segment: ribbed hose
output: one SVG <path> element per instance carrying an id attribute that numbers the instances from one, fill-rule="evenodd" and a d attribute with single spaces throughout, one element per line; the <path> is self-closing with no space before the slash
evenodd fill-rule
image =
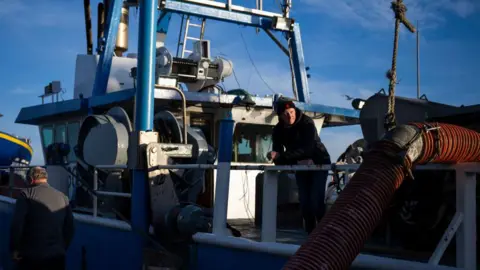
<path id="1" fill-rule="evenodd" d="M 415 140 L 422 143 L 416 144 L 417 151 L 409 151 L 410 156 L 415 155 L 413 162 L 407 156 L 404 160 L 404 165 L 393 158 L 405 151 L 398 142 L 394 143 L 392 140 L 384 139 L 374 144 L 365 156 L 362 164 L 338 198 L 332 207 L 299 250 L 292 256 L 285 266 L 284 270 L 339 270 L 348 269 L 375 228 L 388 204 L 410 169 L 416 164 L 424 164 L 428 162 L 445 163 L 480 162 L 480 134 L 469 129 L 447 124 L 435 124 L 413 123 L 406 126 L 412 130 L 412 126 L 419 128 L 420 136 Z M 391 132 L 390 138 L 406 136 L 399 127 Z M 425 126 L 434 126 L 440 129 L 427 132 Z"/>

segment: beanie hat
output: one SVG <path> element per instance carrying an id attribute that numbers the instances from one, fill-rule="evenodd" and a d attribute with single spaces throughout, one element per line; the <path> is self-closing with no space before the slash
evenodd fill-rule
<path id="1" fill-rule="evenodd" d="M 296 108 L 295 104 L 290 100 L 286 100 L 284 101 L 280 101 L 277 103 L 276 110 L 277 115 L 280 115 L 284 113 L 284 111 L 290 108 Z"/>

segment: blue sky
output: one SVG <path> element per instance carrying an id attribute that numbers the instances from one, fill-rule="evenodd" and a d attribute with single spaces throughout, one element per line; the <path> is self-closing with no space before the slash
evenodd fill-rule
<path id="1" fill-rule="evenodd" d="M 384 73 L 390 67 L 393 36 L 393 17 L 388 0 L 295 0 L 293 4 L 292 16 L 301 24 L 306 61 L 312 75 L 309 81 L 313 102 L 350 108 L 350 103 L 342 95 L 346 94 L 358 97 L 367 97 L 382 88 L 389 88 Z M 0 0 L 0 32 L 2 36 L 0 48 L 3 53 L 0 63 L 0 72 L 2 79 L 1 113 L 5 115 L 1 120 L 1 130 L 32 138 L 36 153 L 32 162 L 36 164 L 43 163 L 37 127 L 13 123 L 21 107 L 39 104 L 43 86 L 53 80 L 61 80 L 66 92 L 63 99 L 71 99 L 76 54 L 86 52 L 85 31 L 83 13 L 83 0 Z M 480 103 L 480 93 L 476 82 L 478 78 L 480 57 L 480 2 L 473 0 L 406 0 L 409 19 L 414 22 L 419 19 L 421 27 L 421 88 L 430 100 L 457 105 L 470 105 Z M 241 86 L 251 92 L 262 95 L 271 93 L 256 73 L 246 53 L 247 48 L 263 78 L 274 91 L 291 95 L 288 59 L 264 33 L 257 34 L 254 29 L 207 21 L 206 38 L 211 39 L 212 55 L 220 54 L 233 60 Z M 398 75 L 401 81 L 397 89 L 398 95 L 414 97 L 416 92 L 415 36 L 402 29 L 399 52 Z M 325 129 L 321 135 L 334 159 L 350 143 L 361 137 L 360 127 Z M 131 9 L 130 28 L 130 52 L 136 52 L 138 14 Z M 167 42 L 168 47 L 174 52 L 178 36 L 179 16 L 174 14 Z M 266 8 L 271 11 L 278 11 L 278 0 L 264 0 Z M 225 81 L 226 88 L 237 88 L 233 75 Z M 253 7 L 255 0 L 234 0 L 234 4 L 242 4 Z M 96 0 L 92 0 L 92 20 L 96 23 Z M 244 36 L 247 46 L 241 41 Z"/>

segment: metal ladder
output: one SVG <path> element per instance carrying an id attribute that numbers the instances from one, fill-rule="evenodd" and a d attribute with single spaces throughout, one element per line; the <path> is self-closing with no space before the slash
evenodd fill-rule
<path id="1" fill-rule="evenodd" d="M 192 50 L 187 49 L 187 44 L 189 40 L 194 41 L 198 41 L 203 39 L 205 30 L 206 19 L 201 19 L 201 24 L 196 24 L 191 22 L 191 16 L 189 15 L 182 15 L 182 17 L 179 36 L 178 41 L 176 56 L 177 57 L 185 58 L 185 54 L 194 52 L 193 51 L 193 47 Z M 200 34 L 199 38 L 195 37 L 188 36 L 190 27 L 193 27 L 200 28 Z M 183 28 L 184 23 L 185 24 L 185 28 L 183 30 Z"/>

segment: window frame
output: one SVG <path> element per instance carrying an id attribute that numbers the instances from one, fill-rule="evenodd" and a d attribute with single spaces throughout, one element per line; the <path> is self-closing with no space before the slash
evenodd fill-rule
<path id="1" fill-rule="evenodd" d="M 260 164 L 265 164 L 269 162 L 265 159 L 261 160 L 258 157 L 260 147 L 260 140 L 264 136 L 270 137 L 270 150 L 272 145 L 271 135 L 273 131 L 274 126 L 270 125 L 255 124 L 247 123 L 237 123 L 234 130 L 233 139 L 232 163 L 237 163 Z M 247 138 L 249 138 L 251 152 L 250 156 L 250 160 L 246 161 L 239 161 L 239 157 L 238 153 L 239 143 L 238 144 L 239 137 L 243 132 L 243 134 L 247 133 L 248 134 Z M 268 153 L 261 153 L 266 155 Z"/>
<path id="2" fill-rule="evenodd" d="M 46 162 L 46 149 L 48 145 L 45 144 L 45 140 L 44 131 L 46 129 L 52 129 L 52 136 L 50 144 L 53 143 L 57 143 L 62 142 L 57 140 L 57 127 L 65 127 L 65 142 L 62 143 L 67 143 L 70 147 L 70 152 L 68 155 L 67 159 L 69 163 L 76 162 L 76 158 L 73 153 L 75 147 L 78 142 L 78 138 L 74 145 L 70 145 L 70 140 L 69 127 L 73 124 L 77 124 L 78 128 L 77 134 L 80 130 L 81 124 L 81 119 L 74 119 L 67 121 L 59 121 L 42 125 L 40 127 L 40 136 L 43 153 L 44 159 Z"/>

